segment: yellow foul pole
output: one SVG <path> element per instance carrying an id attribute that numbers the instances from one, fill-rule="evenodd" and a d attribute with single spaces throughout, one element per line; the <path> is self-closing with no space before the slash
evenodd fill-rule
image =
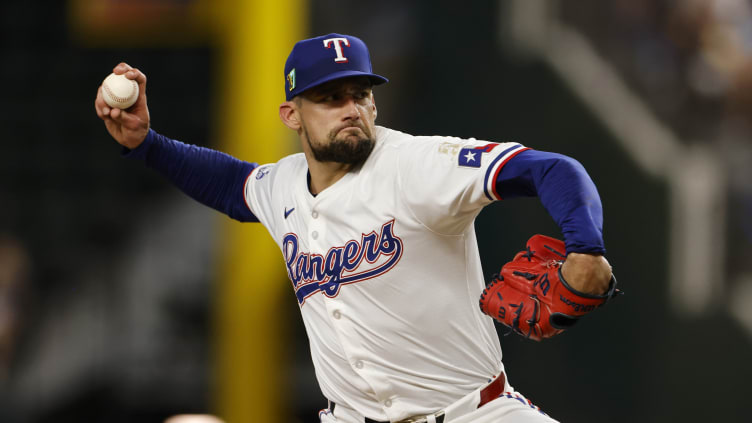
<path id="1" fill-rule="evenodd" d="M 283 322 L 278 305 L 284 295 L 289 293 L 281 253 L 262 225 L 257 223 L 242 224 L 224 219 L 222 223 L 215 318 L 217 333 L 215 353 L 217 378 L 215 403 L 217 412 L 229 423 L 261 422 L 274 423 L 286 421 L 281 393 L 285 372 L 281 367 Z M 275 162 L 295 149 L 294 134 L 282 125 L 278 116 L 278 106 L 284 99 L 284 62 L 295 41 L 305 38 L 307 17 L 306 0 L 222 0 L 216 2 L 215 16 L 219 29 L 221 52 L 218 76 L 221 150 L 241 159 L 261 163 Z"/>

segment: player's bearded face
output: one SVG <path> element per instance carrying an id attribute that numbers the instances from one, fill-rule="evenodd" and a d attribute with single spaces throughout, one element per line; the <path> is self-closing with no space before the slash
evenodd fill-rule
<path id="1" fill-rule="evenodd" d="M 305 106 L 300 115 L 302 132 L 310 147 L 313 157 L 320 162 L 333 162 L 357 166 L 367 159 L 374 147 L 375 142 L 373 137 L 376 113 L 370 82 L 367 78 L 357 77 L 334 81 L 317 88 L 306 94 Z"/>
<path id="2" fill-rule="evenodd" d="M 303 126 L 303 131 L 309 143 L 312 152 L 315 159 L 320 162 L 333 162 L 347 164 L 355 166 L 363 163 L 368 157 L 373 149 L 375 144 L 371 132 L 365 125 L 353 123 L 343 124 L 332 130 L 325 136 L 323 140 L 313 138 L 304 123 Z"/>

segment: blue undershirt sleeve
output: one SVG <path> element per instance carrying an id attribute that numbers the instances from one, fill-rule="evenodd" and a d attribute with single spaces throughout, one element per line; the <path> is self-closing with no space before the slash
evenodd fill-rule
<path id="1" fill-rule="evenodd" d="M 562 231 L 568 253 L 572 252 L 606 254 L 602 233 L 603 220 L 601 200 L 593 182 L 581 164 L 572 158 L 560 154 L 533 150 L 527 150 L 514 157 L 501 169 L 496 181 L 497 191 L 502 198 L 509 198 L 538 196 L 543 205 Z"/>
<path id="2" fill-rule="evenodd" d="M 190 197 L 241 222 L 259 222 L 245 203 L 244 188 L 247 177 L 259 164 L 245 162 L 223 153 L 210 149 L 182 143 L 159 134 L 151 129 L 145 140 L 135 150 L 123 149 L 123 157 L 144 160 L 147 166 L 160 173 Z"/>

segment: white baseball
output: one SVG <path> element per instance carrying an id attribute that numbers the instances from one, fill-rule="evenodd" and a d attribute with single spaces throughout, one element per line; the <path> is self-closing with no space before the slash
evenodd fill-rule
<path id="1" fill-rule="evenodd" d="M 126 109 L 132 106 L 136 102 L 139 92 L 137 81 L 126 78 L 124 74 L 120 75 L 113 73 L 106 77 L 102 84 L 102 95 L 105 102 L 113 108 Z"/>

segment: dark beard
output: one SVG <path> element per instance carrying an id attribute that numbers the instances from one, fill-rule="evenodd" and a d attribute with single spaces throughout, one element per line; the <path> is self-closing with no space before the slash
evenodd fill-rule
<path id="1" fill-rule="evenodd" d="M 320 162 L 333 162 L 351 165 L 354 167 L 364 163 L 372 151 L 375 145 L 375 141 L 367 137 L 361 138 L 354 142 L 346 140 L 336 139 L 336 131 L 329 135 L 330 142 L 325 145 L 311 140 L 306 130 L 304 129 L 312 152 L 315 159 Z"/>

